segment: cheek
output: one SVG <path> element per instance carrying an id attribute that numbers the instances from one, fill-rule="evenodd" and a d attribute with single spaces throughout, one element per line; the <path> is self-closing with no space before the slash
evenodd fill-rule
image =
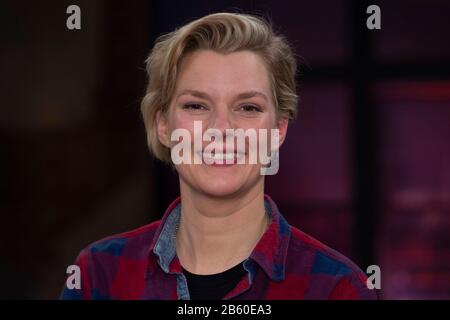
<path id="1" fill-rule="evenodd" d="M 188 121 L 181 119 L 175 119 L 172 121 L 171 122 L 169 126 L 171 132 L 172 131 L 176 129 L 184 129 L 190 132 L 193 132 L 194 128 L 194 124 L 193 121 Z"/>
<path id="2" fill-rule="evenodd" d="M 254 122 L 251 126 L 248 127 L 255 129 L 257 131 L 261 130 L 259 129 L 264 129 L 269 130 L 273 128 L 276 128 L 276 123 L 275 118 L 268 114 L 266 117 L 263 117 Z"/>
<path id="3" fill-rule="evenodd" d="M 264 148 L 266 152 L 270 152 L 272 145 L 272 135 L 276 138 L 277 136 L 274 130 L 275 129 L 277 129 L 275 116 L 269 115 L 268 116 L 261 120 L 257 127 L 253 127 L 255 128 L 257 132 L 258 146 L 258 151 L 260 147 L 261 148 Z M 259 129 L 264 129 L 260 131 Z"/>
<path id="4" fill-rule="evenodd" d="M 168 127 L 169 135 L 170 143 L 172 146 L 177 143 L 177 141 L 173 141 L 170 138 L 171 135 L 174 130 L 181 129 L 188 131 L 191 137 L 192 140 L 194 136 L 194 121 L 185 116 L 184 116 L 179 112 L 171 112 L 168 118 Z"/>

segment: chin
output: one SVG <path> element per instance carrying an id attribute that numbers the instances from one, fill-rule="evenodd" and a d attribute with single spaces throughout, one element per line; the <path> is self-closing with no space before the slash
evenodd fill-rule
<path id="1" fill-rule="evenodd" d="M 203 192 L 212 196 L 220 197 L 224 197 L 232 195 L 238 192 L 244 188 L 247 182 L 244 175 L 235 173 L 234 175 L 229 174 L 220 173 L 216 174 L 210 174 L 198 177 L 197 181 L 199 189 L 201 189 Z"/>
<path id="2" fill-rule="evenodd" d="M 236 165 L 225 168 L 223 167 L 213 167 L 202 164 L 202 168 L 199 168 L 193 172 L 193 176 L 195 177 L 194 188 L 200 190 L 205 194 L 215 197 L 227 197 L 232 196 L 250 188 L 250 186 L 255 184 L 259 176 L 259 169 L 253 167 Z"/>
<path id="3" fill-rule="evenodd" d="M 230 183 L 225 182 L 218 184 L 210 183 L 207 185 L 202 184 L 198 186 L 202 191 L 204 193 L 210 196 L 215 197 L 228 197 L 239 193 L 243 188 L 243 184 L 241 183 Z"/>

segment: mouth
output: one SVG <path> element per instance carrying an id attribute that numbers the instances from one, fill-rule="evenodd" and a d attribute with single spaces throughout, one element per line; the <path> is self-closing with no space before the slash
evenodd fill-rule
<path id="1" fill-rule="evenodd" d="M 238 164 L 244 163 L 245 158 L 245 152 L 234 152 L 199 152 L 198 155 L 203 158 L 203 163 L 210 166 L 221 167 L 227 167 L 232 166 Z"/>

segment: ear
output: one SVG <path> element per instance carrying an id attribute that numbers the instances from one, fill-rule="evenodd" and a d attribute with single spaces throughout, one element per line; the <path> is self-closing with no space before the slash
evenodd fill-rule
<path id="1" fill-rule="evenodd" d="M 170 149 L 170 137 L 167 118 L 165 113 L 160 110 L 158 110 L 156 116 L 156 129 L 159 141 L 165 146 Z"/>
<path id="2" fill-rule="evenodd" d="M 279 146 L 280 148 L 286 138 L 288 126 L 289 120 L 285 118 L 280 118 L 277 123 L 277 128 L 279 131 Z"/>

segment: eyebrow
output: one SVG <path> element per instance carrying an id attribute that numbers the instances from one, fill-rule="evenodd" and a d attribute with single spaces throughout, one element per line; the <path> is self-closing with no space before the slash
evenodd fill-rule
<path id="1" fill-rule="evenodd" d="M 257 96 L 261 97 L 268 102 L 268 98 L 263 93 L 258 91 L 252 90 L 253 91 L 249 91 L 243 92 L 237 95 L 235 99 L 237 100 L 248 99 Z M 210 96 L 206 93 L 201 91 L 195 90 L 187 89 L 182 91 L 177 95 L 177 99 L 181 96 L 187 94 L 191 95 L 192 96 L 202 98 L 208 100 L 212 100 Z"/>

